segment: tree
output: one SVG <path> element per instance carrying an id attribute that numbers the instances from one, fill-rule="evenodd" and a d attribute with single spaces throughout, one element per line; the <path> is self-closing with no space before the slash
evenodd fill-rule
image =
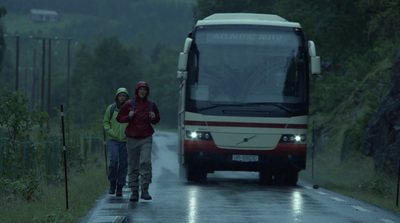
<path id="1" fill-rule="evenodd" d="M 161 47 L 155 49 L 155 52 L 159 51 L 157 63 L 151 66 L 149 70 L 145 73 L 148 73 L 146 79 L 150 86 L 150 99 L 156 102 L 161 114 L 161 123 L 167 126 L 172 127 L 176 127 L 177 123 L 178 101 L 179 100 L 178 91 L 180 82 L 176 77 L 176 71 L 180 49 L 169 47 L 159 48 Z"/>
<path id="2" fill-rule="evenodd" d="M 0 74 L 2 70 L 2 66 L 4 55 L 4 54 L 6 47 L 4 39 L 4 35 L 2 26 L 0 26 Z M 0 7 L 0 19 L 5 16 L 7 12 L 6 8 L 2 7 Z"/>
<path id="3" fill-rule="evenodd" d="M 87 124 L 97 120 L 104 114 L 105 107 L 113 102 L 115 97 L 115 91 L 121 87 L 126 87 L 132 96 L 133 96 L 135 86 L 142 72 L 140 63 L 136 56 L 136 51 L 132 48 L 127 48 L 121 43 L 117 37 L 110 37 L 100 40 L 92 51 L 88 45 L 83 45 L 77 55 L 76 62 L 73 72 L 71 84 L 72 100 L 72 104 L 79 120 L 80 124 Z"/>
<path id="4" fill-rule="evenodd" d="M 88 105 L 90 100 L 87 94 L 89 94 L 90 90 L 94 87 L 92 82 L 93 74 L 93 69 L 92 65 L 93 57 L 91 50 L 89 46 L 85 44 L 83 44 L 76 55 L 76 63 L 73 69 L 71 77 L 70 91 L 71 93 L 71 106 L 77 115 L 75 116 L 78 118 L 78 122 L 84 123 L 85 117 L 87 113 L 86 111 L 91 108 Z M 87 101 L 85 104 L 83 100 Z"/>
<path id="5" fill-rule="evenodd" d="M 388 39 L 395 40 L 399 38 L 399 34 L 396 32 L 396 28 L 400 26 L 400 0 L 383 0 L 379 1 L 365 0 L 360 0 L 359 5 L 361 13 L 366 15 L 368 19 L 367 28 L 367 33 L 369 37 L 380 40 L 384 41 Z"/>
<path id="6" fill-rule="evenodd" d="M 0 93 L 0 126 L 7 128 L 7 133 L 12 140 L 12 142 L 16 142 L 18 140 L 22 140 L 26 137 L 28 132 L 32 129 L 33 126 L 43 122 L 47 120 L 47 115 L 39 111 L 39 108 L 30 109 L 30 103 L 28 99 L 24 96 L 23 92 L 20 92 L 9 90 L 7 84 Z"/>
<path id="7" fill-rule="evenodd" d="M 211 0 L 213 1 L 205 0 L 197 0 L 197 4 L 194 10 L 194 17 L 195 21 L 203 18 L 215 13 L 225 13 L 246 12 L 251 13 L 249 12 L 256 13 L 272 13 L 273 6 L 278 0 L 237 0 L 233 1 L 229 0 Z"/>

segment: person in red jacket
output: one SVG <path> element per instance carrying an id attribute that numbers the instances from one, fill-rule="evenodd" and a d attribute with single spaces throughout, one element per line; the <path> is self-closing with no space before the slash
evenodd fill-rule
<path id="1" fill-rule="evenodd" d="M 152 165 L 151 161 L 152 145 L 152 136 L 154 132 L 152 125 L 157 124 L 160 120 L 159 112 L 155 103 L 151 102 L 147 99 L 149 95 L 150 91 L 148 84 L 144 80 L 137 83 L 135 90 L 135 98 L 126 102 L 120 110 L 117 117 L 117 121 L 123 123 L 129 122 L 127 128 L 126 126 L 125 132 L 127 139 L 128 165 L 128 186 L 131 188 L 132 194 L 129 201 L 134 202 L 139 200 L 139 177 L 140 175 L 141 198 L 145 200 L 151 200 L 152 198 L 148 192 L 149 186 L 152 180 Z"/>

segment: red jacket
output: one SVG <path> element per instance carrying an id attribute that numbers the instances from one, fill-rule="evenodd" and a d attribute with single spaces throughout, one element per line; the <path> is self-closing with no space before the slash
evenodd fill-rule
<path id="1" fill-rule="evenodd" d="M 154 132 L 152 125 L 156 124 L 160 121 L 160 117 L 158 109 L 155 103 L 153 101 L 153 111 L 155 114 L 155 119 L 151 120 L 149 116 L 150 111 L 149 104 L 147 98 L 150 92 L 149 86 L 146 82 L 142 81 L 136 85 L 135 94 L 135 99 L 126 102 L 120 110 L 117 117 L 117 121 L 121 123 L 129 122 L 126 128 L 125 132 L 126 136 L 131 138 L 142 139 L 151 136 Z M 138 98 L 138 89 L 143 86 L 148 89 L 147 94 L 145 98 Z M 129 112 L 133 110 L 132 103 L 133 100 L 135 101 L 135 115 L 131 120 L 129 117 Z"/>

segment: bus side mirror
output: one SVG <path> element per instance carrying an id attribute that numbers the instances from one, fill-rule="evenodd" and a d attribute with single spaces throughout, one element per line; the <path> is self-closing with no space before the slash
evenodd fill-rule
<path id="1" fill-rule="evenodd" d="M 182 52 L 179 54 L 178 65 L 177 78 L 182 78 L 186 79 L 187 77 L 187 70 L 186 72 L 187 65 L 188 55 Z"/>
<path id="2" fill-rule="evenodd" d="M 316 55 L 316 50 L 315 45 L 313 41 L 308 41 L 308 50 L 310 58 L 310 64 L 311 74 L 315 75 L 319 75 L 321 72 L 321 66 L 320 57 Z"/>
<path id="3" fill-rule="evenodd" d="M 191 47 L 193 39 L 189 38 L 186 38 L 183 51 L 179 54 L 178 65 L 177 78 L 181 78 L 186 79 L 187 77 L 187 69 L 188 57 L 189 51 Z"/>
<path id="4" fill-rule="evenodd" d="M 320 57 L 318 56 L 314 56 L 316 57 L 311 57 L 311 74 L 315 75 L 319 75 L 321 72 L 321 68 Z"/>

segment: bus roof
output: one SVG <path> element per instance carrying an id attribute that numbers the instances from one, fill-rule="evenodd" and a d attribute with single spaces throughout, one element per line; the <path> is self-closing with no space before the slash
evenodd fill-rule
<path id="1" fill-rule="evenodd" d="M 300 24 L 295 22 L 291 22 L 277 15 L 268 14 L 246 13 L 216 13 L 205 18 L 197 22 L 196 26 L 211 25 L 262 25 L 281 26 L 290 27 L 301 28 Z"/>

